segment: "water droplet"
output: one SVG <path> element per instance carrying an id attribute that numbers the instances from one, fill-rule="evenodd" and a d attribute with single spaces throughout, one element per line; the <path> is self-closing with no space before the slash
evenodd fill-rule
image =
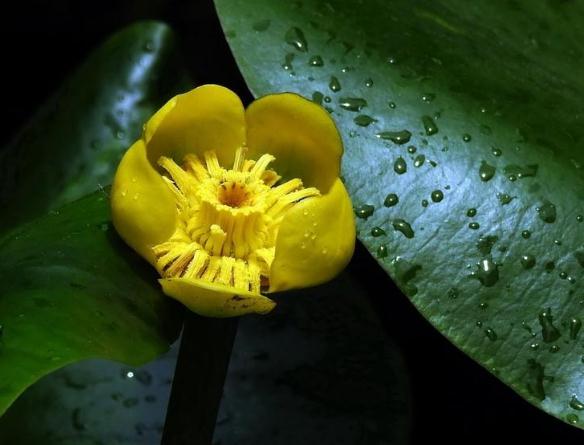
<path id="1" fill-rule="evenodd" d="M 555 205 L 548 201 L 545 201 L 541 206 L 536 209 L 538 213 L 541 220 L 547 223 L 555 223 L 557 215 Z"/>
<path id="2" fill-rule="evenodd" d="M 407 150 L 409 154 L 415 154 L 417 150 L 417 148 L 415 146 L 411 145 L 407 147 Z"/>
<path id="3" fill-rule="evenodd" d="M 567 279 L 568 276 L 566 272 L 563 271 L 559 273 L 559 277 L 562 279 Z"/>
<path id="4" fill-rule="evenodd" d="M 308 48 L 308 45 L 302 30 L 296 27 L 292 27 L 285 33 L 285 41 L 292 46 L 297 50 L 301 52 L 307 52 Z"/>
<path id="5" fill-rule="evenodd" d="M 390 101 L 389 103 L 388 101 L 388 105 L 390 109 L 394 109 L 396 108 L 396 104 L 395 103 Z"/>
<path id="6" fill-rule="evenodd" d="M 578 318 L 571 318 L 569 324 L 570 339 L 574 340 L 577 338 L 578 334 L 581 330 L 582 324 L 581 320 Z"/>
<path id="7" fill-rule="evenodd" d="M 559 352 L 560 348 L 558 345 L 552 345 L 549 350 L 551 353 L 555 353 Z"/>
<path id="8" fill-rule="evenodd" d="M 559 339 L 561 335 L 560 331 L 553 325 L 553 318 L 551 308 L 541 311 L 538 317 L 542 330 L 542 337 L 544 342 L 549 343 L 553 342 Z"/>
<path id="9" fill-rule="evenodd" d="M 382 228 L 378 227 L 373 227 L 371 230 L 371 234 L 373 237 L 377 237 L 381 236 L 386 235 L 386 233 Z"/>
<path id="10" fill-rule="evenodd" d="M 323 98 L 324 96 L 321 92 L 315 91 L 312 95 L 312 101 L 318 104 L 318 105 L 322 105 Z"/>
<path id="11" fill-rule="evenodd" d="M 482 302 L 479 304 L 479 308 L 482 310 L 484 310 L 488 308 L 488 303 L 484 302 Z"/>
<path id="12" fill-rule="evenodd" d="M 399 203 L 399 198 L 397 194 L 393 193 L 389 193 L 386 197 L 384 201 L 384 206 L 387 207 L 392 207 Z"/>
<path id="13" fill-rule="evenodd" d="M 395 219 L 392 223 L 394 230 L 401 232 L 405 237 L 410 239 L 414 237 L 415 233 L 410 224 L 406 221 L 402 219 Z"/>
<path id="14" fill-rule="evenodd" d="M 443 192 L 440 190 L 435 190 L 431 192 L 431 197 L 432 201 L 437 203 L 443 200 L 444 196 Z"/>
<path id="15" fill-rule="evenodd" d="M 426 116 L 422 116 L 422 121 L 425 131 L 426 135 L 430 136 L 435 134 L 439 131 L 437 126 L 434 121 L 430 116 L 424 115 Z"/>
<path id="16" fill-rule="evenodd" d="M 422 96 L 422 100 L 425 102 L 429 103 L 433 101 L 435 98 L 435 94 L 431 93 L 424 93 Z"/>
<path id="17" fill-rule="evenodd" d="M 263 19 L 265 20 L 260 20 L 253 23 L 252 25 L 252 29 L 256 31 L 261 32 L 266 31 L 269 27 L 271 23 L 272 22 L 268 19 Z"/>
<path id="18" fill-rule="evenodd" d="M 397 59 L 395 57 L 391 56 L 387 58 L 387 60 L 389 64 L 393 65 L 397 63 Z"/>
<path id="19" fill-rule="evenodd" d="M 407 165 L 406 162 L 402 156 L 398 157 L 394 163 L 394 171 L 398 174 L 402 174 L 406 173 L 407 169 Z"/>
<path id="20" fill-rule="evenodd" d="M 533 177 L 537 175 L 538 168 L 538 164 L 534 164 L 523 166 L 512 164 L 504 167 L 504 171 L 506 175 L 515 177 L 518 179 L 529 177 Z"/>
<path id="21" fill-rule="evenodd" d="M 584 403 L 583 403 L 574 395 L 572 395 L 572 397 L 569 403 L 569 405 L 571 408 L 579 411 L 584 410 Z"/>
<path id="22" fill-rule="evenodd" d="M 496 341 L 498 337 L 497 336 L 496 332 L 491 328 L 487 328 L 486 330 L 485 328 L 485 334 L 490 341 Z"/>
<path id="23" fill-rule="evenodd" d="M 117 130 L 115 134 L 116 139 L 120 139 L 118 140 L 124 139 L 125 135 L 125 132 L 122 130 Z"/>
<path id="24" fill-rule="evenodd" d="M 530 358 L 527 362 L 528 366 L 528 371 L 526 375 L 526 387 L 529 393 L 540 401 L 545 399 L 545 393 L 543 384 L 544 376 L 544 368 L 542 364 Z"/>
<path id="25" fill-rule="evenodd" d="M 477 212 L 478 211 L 474 208 L 469 208 L 471 209 L 468 209 L 466 214 L 468 218 L 469 217 L 473 217 L 476 216 Z"/>
<path id="26" fill-rule="evenodd" d="M 463 134 L 462 138 L 464 142 L 470 142 L 472 138 L 470 134 Z"/>
<path id="27" fill-rule="evenodd" d="M 498 240 L 498 237 L 493 235 L 489 235 L 489 236 L 480 237 L 476 245 L 477 248 L 481 254 L 485 256 L 490 254 L 492 249 L 494 245 Z"/>
<path id="28" fill-rule="evenodd" d="M 483 160 L 479 169 L 479 175 L 481 180 L 485 182 L 489 181 L 495 175 L 496 169 L 495 167 L 489 164 L 485 161 Z"/>
<path id="29" fill-rule="evenodd" d="M 584 220 L 584 215 L 578 215 L 577 214 L 576 219 L 578 222 L 583 222 Z"/>
<path id="30" fill-rule="evenodd" d="M 368 78 L 365 82 L 365 86 L 368 87 L 372 87 L 373 85 L 373 80 L 370 78 Z"/>
<path id="31" fill-rule="evenodd" d="M 365 204 L 363 204 L 363 205 L 356 209 L 355 208 L 355 212 L 356 216 L 362 219 L 366 219 L 372 215 L 375 209 L 373 205 Z"/>
<path id="32" fill-rule="evenodd" d="M 477 271 L 472 274 L 486 287 L 491 287 L 497 283 L 499 276 L 498 265 L 489 258 L 480 261 L 477 265 Z"/>
<path id="33" fill-rule="evenodd" d="M 388 251 L 386 246 L 384 245 L 380 245 L 377 250 L 377 256 L 380 258 L 386 258 L 388 255 Z"/>
<path id="34" fill-rule="evenodd" d="M 530 269 L 534 267 L 536 263 L 536 258 L 532 255 L 526 254 L 528 255 L 522 255 L 520 260 L 521 264 L 524 269 Z"/>
<path id="35" fill-rule="evenodd" d="M 573 425 L 577 425 L 579 422 L 579 417 L 575 414 L 568 414 L 566 417 L 567 422 Z"/>
<path id="36" fill-rule="evenodd" d="M 482 328 L 483 323 L 480 321 L 476 321 L 475 325 L 480 328 L 481 326 Z"/>
<path id="37" fill-rule="evenodd" d="M 511 196 L 505 193 L 497 193 L 497 198 L 498 198 L 501 205 L 507 205 L 516 197 L 512 196 Z"/>
<path id="38" fill-rule="evenodd" d="M 356 117 L 355 116 L 354 121 L 355 123 L 360 126 L 365 127 L 369 126 L 372 123 L 377 122 L 377 120 L 367 115 L 360 115 Z"/>
<path id="39" fill-rule="evenodd" d="M 416 157 L 414 160 L 414 167 L 418 168 L 421 167 L 424 163 L 426 159 L 425 155 L 421 154 L 417 156 Z"/>
<path id="40" fill-rule="evenodd" d="M 478 230 L 480 228 L 480 224 L 477 222 L 473 222 L 469 223 L 468 227 L 473 230 Z"/>
<path id="41" fill-rule="evenodd" d="M 531 236 L 531 232 L 528 230 L 523 230 L 521 234 L 521 236 L 525 239 L 529 239 Z"/>
<path id="42" fill-rule="evenodd" d="M 424 199 L 421 202 L 422 207 L 426 208 L 427 207 L 429 203 L 428 200 Z"/>
<path id="43" fill-rule="evenodd" d="M 401 145 L 409 142 L 411 138 L 411 133 L 405 129 L 400 131 L 388 131 L 377 133 L 376 137 L 386 140 L 390 140 L 396 144 Z"/>
<path id="44" fill-rule="evenodd" d="M 332 76 L 330 77 L 329 86 L 330 90 L 334 92 L 337 92 L 341 90 L 341 86 L 340 82 L 336 76 Z M 341 104 L 340 102 L 341 107 L 342 107 L 351 111 L 357 111 L 361 109 L 362 107 L 366 105 L 366 102 L 362 105 L 356 110 L 344 105 L 343 101 L 347 100 L 349 101 L 360 100 L 358 99 L 354 99 L 348 98 L 346 99 L 341 99 Z"/>
<path id="45" fill-rule="evenodd" d="M 494 156 L 498 157 L 502 155 L 502 150 L 498 148 L 492 147 L 492 149 L 491 151 Z"/>
<path id="46" fill-rule="evenodd" d="M 360 111 L 362 108 L 367 106 L 367 101 L 362 98 L 340 98 L 339 105 L 344 109 L 355 112 Z"/>
<path id="47" fill-rule="evenodd" d="M 309 63 L 310 66 L 319 67 L 323 66 L 324 64 L 322 57 L 318 55 L 315 55 L 310 58 L 308 63 Z"/>
<path id="48" fill-rule="evenodd" d="M 535 342 L 530 344 L 530 349 L 534 350 L 538 350 L 540 346 L 539 343 Z"/>
<path id="49" fill-rule="evenodd" d="M 292 63 L 295 57 L 295 55 L 291 53 L 287 53 L 289 54 L 286 54 L 284 63 L 281 65 L 284 70 L 291 71 L 293 68 Z"/>

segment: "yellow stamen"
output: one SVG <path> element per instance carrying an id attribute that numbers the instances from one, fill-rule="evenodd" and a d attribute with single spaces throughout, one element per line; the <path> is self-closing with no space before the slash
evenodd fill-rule
<path id="1" fill-rule="evenodd" d="M 296 178 L 279 185 L 280 176 L 268 167 L 275 159 L 271 154 L 264 154 L 256 161 L 245 159 L 245 148 L 236 151 L 232 169 L 222 168 L 214 151 L 205 152 L 203 161 L 195 155 L 189 154 L 184 158 L 182 167 L 169 158 L 161 157 L 158 162 L 165 172 L 164 178 L 175 196 L 179 223 L 175 232 L 169 240 L 153 247 L 159 273 L 165 277 L 179 277 L 201 280 L 233 287 L 235 292 L 240 290 L 258 293 L 269 284 L 269 270 L 275 254 L 275 243 L 279 227 L 286 212 L 300 201 L 319 195 L 319 191 L 313 187 L 304 188 L 301 180 Z"/>

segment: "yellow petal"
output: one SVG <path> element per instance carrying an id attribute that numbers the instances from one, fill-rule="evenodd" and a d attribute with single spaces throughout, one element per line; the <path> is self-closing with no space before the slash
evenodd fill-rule
<path id="1" fill-rule="evenodd" d="M 244 291 L 236 291 L 228 286 L 206 282 L 202 280 L 179 278 L 168 278 L 159 280 L 163 288 L 164 293 L 178 300 L 194 312 L 200 315 L 220 318 L 238 316 L 250 313 L 266 314 L 275 307 L 275 302 L 264 296 Z"/>
<path id="2" fill-rule="evenodd" d="M 146 156 L 146 148 L 143 141 L 139 140 L 126 152 L 117 170 L 111 190 L 111 204 L 113 224 L 120 235 L 132 248 L 154 265 L 155 259 L 151 248 L 155 245 L 167 240 L 174 232 L 177 220 L 177 212 L 174 198 L 169 188 L 164 182 L 160 175 L 152 166 Z"/>
<path id="3" fill-rule="evenodd" d="M 146 124 L 144 130 L 144 139 L 147 145 L 148 158 L 154 166 L 162 155 L 181 161 L 186 154 L 190 153 L 202 155 L 205 151 L 214 150 L 217 154 L 220 164 L 228 167 L 232 165 L 236 149 L 245 144 L 245 125 L 244 108 L 238 96 L 230 90 L 224 87 L 216 85 L 203 85 L 188 92 L 175 97 L 165 104 Z"/>
<path id="4" fill-rule="evenodd" d="M 272 167 L 285 179 L 300 177 L 306 187 L 311 186 L 317 187 L 322 193 L 326 193 L 340 173 L 340 160 L 343 150 L 340 136 L 330 115 L 320 106 L 298 95 L 290 93 L 285 93 L 265 96 L 253 102 L 246 111 L 248 158 L 257 159 L 262 153 L 269 153 L 277 157 Z"/>
<path id="5" fill-rule="evenodd" d="M 348 263 L 354 251 L 355 237 L 355 225 L 351 201 L 342 182 L 337 178 L 328 194 L 307 199 L 298 203 L 286 214 L 278 233 L 275 250 L 275 257 L 270 270 L 270 292 L 274 292 L 317 285 L 334 278 Z"/>

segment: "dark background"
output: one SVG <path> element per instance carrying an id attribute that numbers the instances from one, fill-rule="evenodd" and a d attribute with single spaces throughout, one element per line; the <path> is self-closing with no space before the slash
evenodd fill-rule
<path id="1" fill-rule="evenodd" d="M 7 9 L 3 5 L 0 50 L 2 62 L 2 111 L 0 145 L 5 145 L 17 130 L 85 57 L 96 46 L 114 31 L 137 19 L 156 19 L 166 21 L 178 33 L 185 57 L 194 78 L 200 83 L 211 82 L 225 85 L 237 92 L 246 103 L 251 99 L 223 37 L 212 3 L 208 1 L 103 1 L 92 3 L 73 1 L 54 2 L 21 0 Z M 362 247 L 358 247 L 350 269 L 366 283 L 374 305 L 380 314 L 388 336 L 396 342 L 404 355 L 411 383 L 413 402 L 413 421 L 412 444 L 425 444 L 434 441 L 450 443 L 494 443 L 520 435 L 522 443 L 556 443 L 584 438 L 582 432 L 559 421 L 533 407 L 455 348 L 424 320 Z"/>

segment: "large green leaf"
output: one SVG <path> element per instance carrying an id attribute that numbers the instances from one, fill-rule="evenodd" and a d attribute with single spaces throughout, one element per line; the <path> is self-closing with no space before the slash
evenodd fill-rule
<path id="1" fill-rule="evenodd" d="M 458 1 L 352 0 L 290 2 L 215 0 L 227 36 L 246 81 L 256 96 L 284 90 L 298 92 L 322 104 L 331 112 L 342 133 L 346 148 L 343 173 L 357 211 L 360 239 L 426 318 L 455 344 L 533 404 L 571 424 L 583 426 L 584 392 L 581 321 L 584 310 L 584 116 L 581 110 L 584 93 L 582 50 L 584 6 L 576 2 Z"/>
<path id="2" fill-rule="evenodd" d="M 123 152 L 141 134 L 143 122 L 170 97 L 176 93 L 179 86 L 183 84 L 183 74 L 173 33 L 166 25 L 156 22 L 142 22 L 127 28 L 116 34 L 94 52 L 54 96 L 31 120 L 10 145 L 0 152 L 0 205 L 2 209 L 0 229 L 10 227 L 96 190 L 98 186 L 109 184 L 114 170 Z"/>
<path id="3" fill-rule="evenodd" d="M 24 389 L 44 375 L 69 363 L 89 358 L 105 358 L 137 366 L 153 359 L 165 351 L 177 336 L 180 325 L 178 307 L 160 291 L 155 274 L 147 264 L 127 248 L 110 224 L 109 197 L 103 192 L 97 192 L 8 233 L 0 242 L 0 280 L 2 287 L 0 304 L 0 416 Z"/>

